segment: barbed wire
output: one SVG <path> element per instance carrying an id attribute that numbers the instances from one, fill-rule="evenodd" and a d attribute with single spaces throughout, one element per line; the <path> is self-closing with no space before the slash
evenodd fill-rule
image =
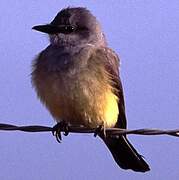
<path id="1" fill-rule="evenodd" d="M 179 129 L 169 130 L 151 129 L 137 129 L 131 130 L 127 129 L 115 128 L 106 128 L 105 131 L 107 136 L 113 136 L 129 134 L 142 135 L 168 135 L 172 136 L 179 137 Z M 4 124 L 0 123 L 0 130 L 9 131 L 15 131 L 34 132 L 54 132 L 54 128 L 52 127 L 35 125 L 25 126 L 19 126 L 8 124 Z M 68 132 L 73 133 L 96 133 L 96 128 L 87 128 L 83 126 L 69 126 L 68 128 Z M 59 131 L 64 132 L 63 128 Z"/>

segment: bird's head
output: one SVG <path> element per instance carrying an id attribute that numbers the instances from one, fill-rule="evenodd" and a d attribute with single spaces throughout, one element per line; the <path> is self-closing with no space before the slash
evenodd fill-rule
<path id="1" fill-rule="evenodd" d="M 62 46 L 79 46 L 87 44 L 96 45 L 104 45 L 105 43 L 105 38 L 103 33 L 102 33 L 100 25 L 96 18 L 92 14 L 90 11 L 85 8 L 81 7 L 73 8 L 67 7 L 69 8 L 62 9 L 56 16 L 50 24 L 49 24 L 34 26 L 33 29 L 39 31 L 49 34 L 51 44 L 53 45 Z"/>

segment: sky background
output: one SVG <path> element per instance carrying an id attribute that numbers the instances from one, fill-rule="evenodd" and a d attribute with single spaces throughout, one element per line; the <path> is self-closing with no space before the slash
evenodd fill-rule
<path id="1" fill-rule="evenodd" d="M 18 125 L 31 125 L 35 124 L 53 126 L 55 123 L 50 115 L 37 98 L 30 81 L 31 63 L 34 57 L 43 49 L 48 45 L 48 38 L 43 34 L 31 30 L 31 27 L 38 24 L 47 23 L 51 21 L 59 10 L 68 6 L 85 6 L 96 16 L 101 23 L 107 38 L 109 46 L 117 52 L 121 60 L 121 75 L 125 93 L 126 109 L 128 120 L 128 129 L 147 128 L 174 129 L 179 128 L 179 0 L 133 0 L 129 1 L 121 0 L 94 0 L 90 1 L 80 0 L 76 1 L 62 0 L 34 0 L 28 1 L 8 0 L 6 1 L 0 1 L 0 108 L 0 123 L 8 123 Z M 150 165 L 151 171 L 144 174 L 127 171 L 121 169 L 116 165 L 106 147 L 99 138 L 95 138 L 91 135 L 70 134 L 68 137 L 64 137 L 62 144 L 58 144 L 53 136 L 49 133 L 36 133 L 12 132 L 0 131 L 0 180 L 17 180 L 21 179 L 28 180 L 51 180 L 68 179 L 73 180 L 110 179 L 117 180 L 121 179 L 126 180 L 132 180 L 136 179 L 149 180 L 168 179 L 179 180 L 179 138 L 164 136 L 144 136 L 130 135 L 129 138 L 138 151 L 145 156 L 146 160 Z"/>

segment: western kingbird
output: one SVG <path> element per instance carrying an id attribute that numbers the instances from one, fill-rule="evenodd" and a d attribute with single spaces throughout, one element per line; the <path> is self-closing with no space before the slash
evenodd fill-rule
<path id="1" fill-rule="evenodd" d="M 122 85 L 119 74 L 119 59 L 116 53 L 107 46 L 106 40 L 99 23 L 96 18 L 90 11 L 83 7 L 71 8 L 69 7 L 61 10 L 50 24 L 34 26 L 33 29 L 49 34 L 50 45 L 38 55 L 38 57 L 34 60 L 32 74 L 32 81 L 38 96 L 45 105 L 57 122 L 65 122 L 71 125 L 79 126 L 82 125 L 89 128 L 96 128 L 103 125 L 105 129 L 113 127 L 120 128 L 126 128 L 126 122 L 125 109 Z M 135 171 L 142 172 L 149 171 L 150 169 L 148 165 L 127 139 L 125 135 L 114 137 L 109 137 L 102 134 L 101 137 L 111 152 L 117 164 L 124 169 L 131 169 Z"/>

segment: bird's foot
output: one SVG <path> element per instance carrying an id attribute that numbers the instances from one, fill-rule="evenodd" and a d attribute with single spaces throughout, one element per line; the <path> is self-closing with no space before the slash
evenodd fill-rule
<path id="1" fill-rule="evenodd" d="M 65 133 L 63 133 L 66 137 L 69 133 L 69 128 L 68 123 L 64 122 L 66 121 L 62 121 L 58 123 L 53 127 L 52 133 L 56 138 L 57 142 L 61 143 L 62 139 L 61 133 L 62 131 Z"/>
<path id="2" fill-rule="evenodd" d="M 95 137 L 98 135 L 106 137 L 106 133 L 105 126 L 104 125 L 100 125 L 95 129 L 94 136 Z"/>

